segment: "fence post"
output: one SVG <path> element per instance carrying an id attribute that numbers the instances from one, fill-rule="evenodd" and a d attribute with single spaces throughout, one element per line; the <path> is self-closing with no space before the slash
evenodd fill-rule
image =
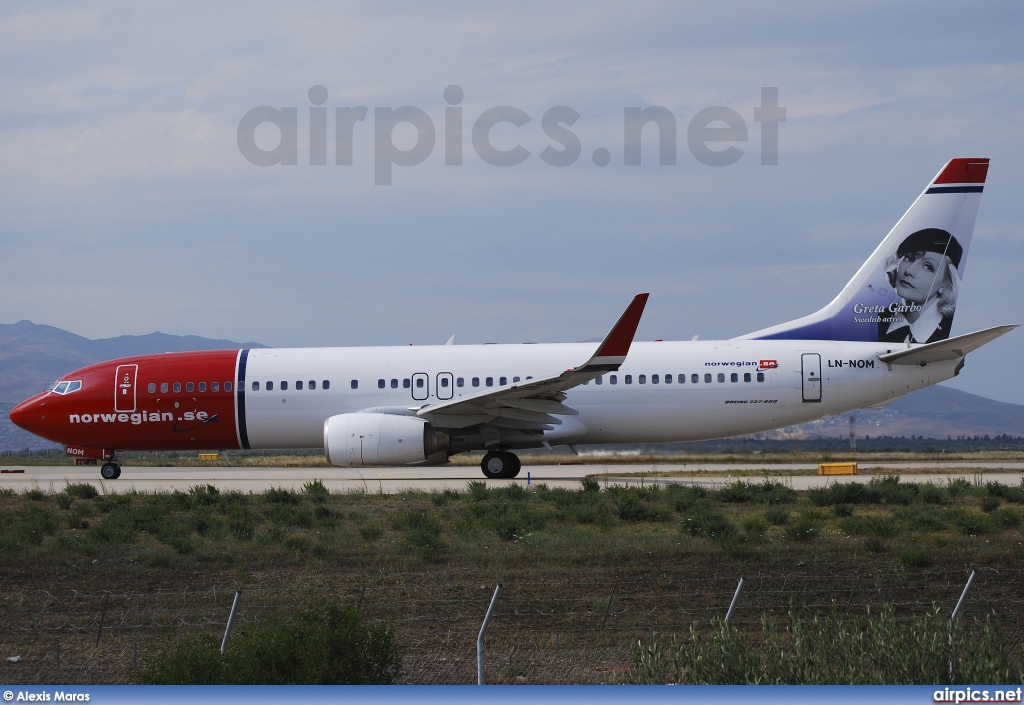
<path id="1" fill-rule="evenodd" d="M 976 572 L 972 570 L 961 596 L 951 615 L 949 630 L 949 651 L 950 655 L 949 666 L 949 681 L 951 685 L 955 683 L 954 676 L 954 632 L 957 619 L 964 603 L 968 592 L 976 576 Z"/>
<path id="2" fill-rule="evenodd" d="M 225 652 L 230 635 L 237 612 L 242 593 L 241 589 L 236 591 L 223 638 L 220 649 L 221 654 Z"/>
<path id="3" fill-rule="evenodd" d="M 737 587 L 723 622 L 721 634 L 722 640 L 722 652 L 723 656 L 722 665 L 723 674 L 726 670 L 727 650 L 727 629 L 728 623 L 733 614 L 742 593 L 744 582 L 744 578 L 740 577 Z"/>
<path id="4" fill-rule="evenodd" d="M 495 608 L 498 599 L 502 589 L 502 584 L 497 584 L 496 588 L 486 614 L 477 639 L 477 655 L 478 677 L 478 685 L 484 685 L 484 680 L 483 649 L 484 637 Z"/>
<path id="5" fill-rule="evenodd" d="M 607 621 L 616 591 L 617 587 L 617 581 L 613 586 L 606 609 L 603 620 L 601 625 L 600 630 L 603 630 Z"/>
<path id="6" fill-rule="evenodd" d="M 109 592 L 104 592 L 102 603 L 101 613 L 95 646 L 98 647 L 99 645 L 106 613 L 108 602 Z"/>

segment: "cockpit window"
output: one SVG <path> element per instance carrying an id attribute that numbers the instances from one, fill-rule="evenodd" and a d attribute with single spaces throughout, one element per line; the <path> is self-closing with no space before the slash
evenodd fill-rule
<path id="1" fill-rule="evenodd" d="M 82 385 L 81 381 L 58 381 L 51 389 L 54 393 L 63 395 L 72 393 L 81 389 Z"/>

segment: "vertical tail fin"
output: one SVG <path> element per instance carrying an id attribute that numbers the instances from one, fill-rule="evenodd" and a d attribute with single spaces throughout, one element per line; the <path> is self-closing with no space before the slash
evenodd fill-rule
<path id="1" fill-rule="evenodd" d="M 747 339 L 786 339 L 915 342 L 924 343 L 948 338 L 989 162 L 988 158 L 957 158 L 947 163 L 834 300 L 824 308 L 808 316 L 742 336 Z"/>

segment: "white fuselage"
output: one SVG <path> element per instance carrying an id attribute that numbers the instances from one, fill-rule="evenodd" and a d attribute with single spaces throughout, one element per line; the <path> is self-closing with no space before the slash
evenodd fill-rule
<path id="1" fill-rule="evenodd" d="M 543 440 L 550 443 L 648 443 L 688 441 L 746 434 L 792 425 L 881 403 L 955 375 L 957 360 L 923 366 L 885 365 L 876 356 L 901 348 L 891 343 L 813 341 L 728 340 L 716 341 L 634 343 L 621 369 L 566 392 L 565 405 L 580 412 L 578 416 L 559 416 L 563 423 L 544 433 Z M 249 448 L 322 448 L 324 421 L 333 415 L 370 410 L 409 414 L 427 405 L 519 381 L 555 375 L 588 359 L 596 346 L 590 343 L 291 349 L 252 349 L 248 354 L 243 401 Z M 512 447 L 541 444 L 536 437 L 530 443 L 507 442 Z"/>

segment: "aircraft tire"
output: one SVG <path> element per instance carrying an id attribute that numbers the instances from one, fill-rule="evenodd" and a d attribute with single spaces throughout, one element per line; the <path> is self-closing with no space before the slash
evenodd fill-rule
<path id="1" fill-rule="evenodd" d="M 509 470 L 505 477 L 510 478 L 516 478 L 520 473 L 522 465 L 520 458 L 513 453 L 507 453 L 511 461 Z"/>
<path id="2" fill-rule="evenodd" d="M 510 464 L 508 454 L 500 451 L 489 451 L 484 457 L 481 462 L 481 469 L 486 477 L 490 479 L 499 479 L 507 477 L 506 473 L 508 472 Z"/>
<path id="3" fill-rule="evenodd" d="M 101 478 L 108 480 L 114 480 L 119 478 L 121 471 L 119 464 L 107 462 L 100 469 Z"/>

